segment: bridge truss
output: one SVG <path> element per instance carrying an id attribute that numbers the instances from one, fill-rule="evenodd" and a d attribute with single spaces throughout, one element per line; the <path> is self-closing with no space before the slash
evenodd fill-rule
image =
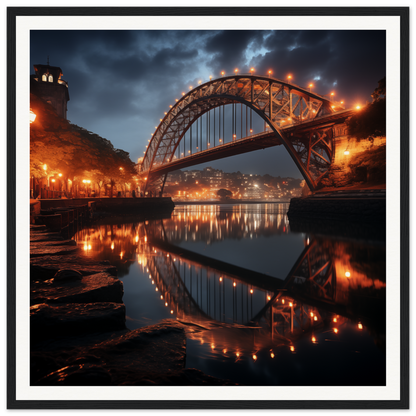
<path id="1" fill-rule="evenodd" d="M 146 178 L 146 189 L 158 187 L 162 190 L 166 179 L 166 167 L 178 159 L 191 157 L 197 153 L 210 152 L 214 147 L 225 145 L 225 106 L 232 106 L 231 126 L 231 141 L 237 141 L 237 132 L 240 123 L 240 138 L 243 139 L 243 106 L 245 106 L 245 118 L 246 136 L 252 134 L 252 111 L 258 114 L 265 122 L 269 136 L 272 131 L 275 136 L 274 145 L 283 144 L 299 169 L 311 189 L 315 188 L 317 182 L 330 166 L 333 154 L 332 134 L 328 131 L 320 132 L 314 130 L 308 134 L 297 135 L 293 132 L 293 128 L 331 115 L 343 109 L 340 104 L 298 86 L 277 79 L 250 75 L 239 75 L 212 80 L 193 89 L 176 102 L 160 121 L 146 150 L 140 170 L 142 178 Z M 203 126 L 203 116 L 205 114 L 206 126 Z M 161 167 L 165 167 L 164 173 L 160 174 Z M 238 113 L 242 114 L 237 124 Z M 240 111 L 237 110 L 240 102 Z M 254 139 L 260 140 L 261 136 Z"/>

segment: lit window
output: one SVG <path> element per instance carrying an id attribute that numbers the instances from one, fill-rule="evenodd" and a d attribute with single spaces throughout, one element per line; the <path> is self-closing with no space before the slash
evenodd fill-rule
<path id="1" fill-rule="evenodd" d="M 42 81 L 46 81 L 45 82 L 47 81 L 47 77 L 46 74 L 43 74 L 42 77 Z"/>
<path id="2" fill-rule="evenodd" d="M 48 80 L 49 82 L 53 82 L 53 76 L 51 75 L 49 75 Z"/>

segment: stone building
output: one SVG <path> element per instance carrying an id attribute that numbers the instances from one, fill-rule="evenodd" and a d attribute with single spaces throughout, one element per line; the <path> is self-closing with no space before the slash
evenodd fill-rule
<path id="1" fill-rule="evenodd" d="M 31 92 L 35 94 L 51 105 L 59 116 L 67 119 L 67 103 L 69 100 L 68 83 L 62 79 L 62 68 L 48 65 L 36 64 L 34 66 L 35 74 L 31 76 Z"/>

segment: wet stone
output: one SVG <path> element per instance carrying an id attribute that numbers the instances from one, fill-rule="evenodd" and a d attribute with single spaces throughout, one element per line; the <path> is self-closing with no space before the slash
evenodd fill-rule
<path id="1" fill-rule="evenodd" d="M 40 246 L 41 244 L 43 247 L 56 246 L 77 246 L 77 244 L 75 240 L 68 240 L 44 241 L 40 243 L 39 241 L 32 241 L 31 239 L 31 248 L 32 246 L 35 248 Z"/>
<path id="2" fill-rule="evenodd" d="M 60 233 L 32 233 L 31 231 L 30 238 L 30 243 L 39 242 L 62 241 L 64 240 Z"/>
<path id="3" fill-rule="evenodd" d="M 60 336 L 75 336 L 87 333 L 94 333 L 125 329 L 125 304 L 106 302 L 96 302 L 98 303 L 61 304 L 57 305 L 39 304 L 31 306 L 30 313 L 31 342 L 35 342 L 42 341 L 46 339 L 54 339 Z"/>
<path id="4" fill-rule="evenodd" d="M 68 254 L 72 254 L 79 250 L 79 247 L 75 246 L 64 245 L 54 246 L 48 246 L 41 243 L 36 244 L 31 244 L 30 249 L 30 256 L 31 258 L 47 256 L 63 255 Z"/>
<path id="5" fill-rule="evenodd" d="M 82 275 L 79 271 L 71 269 L 62 269 L 64 270 L 60 270 L 54 275 L 53 282 L 55 284 L 59 284 L 63 282 L 77 281 L 82 280 L 83 276 Z"/>
<path id="6" fill-rule="evenodd" d="M 76 365 L 65 367 L 40 379 L 38 385 L 70 386 L 100 386 L 111 385 L 112 378 L 110 373 L 100 366 L 89 364 L 79 364 Z"/>
<path id="7" fill-rule="evenodd" d="M 31 288 L 31 304 L 48 303 L 79 303 L 102 302 L 114 302 L 121 303 L 123 295 L 123 283 L 117 278 L 105 272 L 82 277 L 82 274 L 75 270 L 67 271 L 58 272 L 56 277 L 50 280 L 33 282 Z"/>
<path id="8" fill-rule="evenodd" d="M 80 272 L 84 276 L 104 272 L 108 273 L 113 276 L 117 276 L 117 268 L 108 264 L 103 264 L 92 259 L 91 259 L 77 255 L 68 254 L 63 256 L 58 255 L 54 256 L 45 256 L 32 258 L 30 264 L 30 272 L 31 280 L 47 280 L 53 278 L 58 271 L 62 269 L 72 269 Z"/>

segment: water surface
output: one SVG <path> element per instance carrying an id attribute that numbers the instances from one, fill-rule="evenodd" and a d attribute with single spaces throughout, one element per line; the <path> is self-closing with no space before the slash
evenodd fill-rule
<path id="1" fill-rule="evenodd" d="M 79 232 L 75 238 L 89 256 L 102 260 L 108 260 L 118 268 L 118 275 L 123 280 L 128 329 L 133 329 L 158 323 L 165 319 L 175 319 L 188 324 L 186 366 L 199 369 L 210 375 L 246 385 L 385 385 L 385 243 L 292 232 L 286 214 L 289 204 L 248 204 L 244 205 L 186 205 L 176 207 L 169 219 L 135 222 L 112 219 Z"/>

